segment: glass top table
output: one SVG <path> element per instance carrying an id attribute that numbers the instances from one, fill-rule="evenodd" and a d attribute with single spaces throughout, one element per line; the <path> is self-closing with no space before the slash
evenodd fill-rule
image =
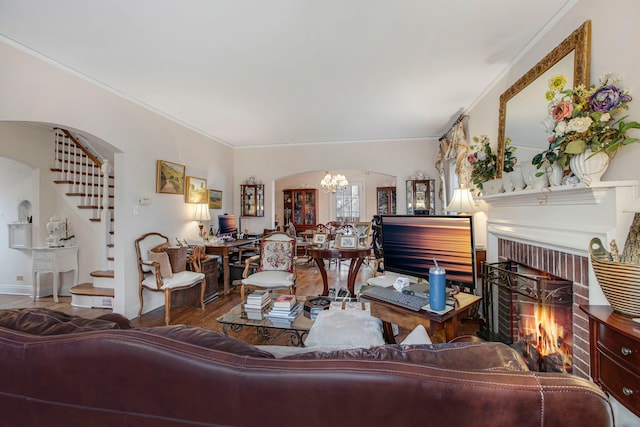
<path id="1" fill-rule="evenodd" d="M 303 347 L 303 342 L 314 322 L 307 315 L 302 309 L 293 321 L 289 322 L 283 321 L 284 322 L 277 321 L 264 317 L 260 320 L 248 318 L 242 303 L 232 308 L 230 311 L 217 318 L 217 321 L 222 324 L 222 330 L 225 335 L 229 335 L 229 330 L 237 334 L 241 332 L 245 326 L 257 328 L 255 334 L 260 342 L 267 344 L 276 344 L 281 343 L 287 345 Z M 307 298 L 314 298 L 316 297 L 296 296 L 298 302 L 303 306 Z"/>

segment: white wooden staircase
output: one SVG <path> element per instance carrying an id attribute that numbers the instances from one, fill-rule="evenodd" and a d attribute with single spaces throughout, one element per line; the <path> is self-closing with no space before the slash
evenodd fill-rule
<path id="1" fill-rule="evenodd" d="M 54 132 L 54 166 L 50 170 L 55 176 L 53 182 L 58 185 L 67 186 L 64 195 L 70 204 L 80 211 L 88 214 L 82 215 L 88 222 L 100 227 L 101 240 L 97 243 L 100 247 L 100 254 L 102 269 L 90 273 L 94 283 L 84 283 L 78 284 L 70 289 L 72 296 L 71 305 L 81 307 L 112 308 L 113 304 L 114 290 L 113 250 L 114 220 L 113 212 L 114 204 L 114 179 L 111 166 L 107 160 L 101 159 L 91 147 L 85 146 L 67 130 L 56 128 Z"/>

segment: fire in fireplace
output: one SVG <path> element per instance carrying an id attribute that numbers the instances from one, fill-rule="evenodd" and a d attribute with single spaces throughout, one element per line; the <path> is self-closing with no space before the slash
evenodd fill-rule
<path id="1" fill-rule="evenodd" d="M 505 342 L 518 350 L 532 370 L 545 371 L 572 372 L 572 282 L 511 261 L 501 263 L 485 264 L 483 270 L 483 307 L 484 321 L 481 326 L 480 335 L 486 339 Z"/>

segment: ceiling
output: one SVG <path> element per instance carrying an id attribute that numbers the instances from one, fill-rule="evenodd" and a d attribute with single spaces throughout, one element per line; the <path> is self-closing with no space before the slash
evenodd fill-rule
<path id="1" fill-rule="evenodd" d="M 98 83 L 104 87 L 232 147 L 333 142 L 437 138 L 509 69 L 511 63 L 577 0 L 397 0 L 391 1 L 367 0 L 0 0 L 0 38 Z"/>

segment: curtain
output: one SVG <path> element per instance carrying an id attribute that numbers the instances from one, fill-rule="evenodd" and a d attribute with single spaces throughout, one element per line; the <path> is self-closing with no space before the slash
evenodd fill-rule
<path id="1" fill-rule="evenodd" d="M 443 209 L 448 205 L 447 194 L 443 189 L 447 188 L 446 170 L 445 166 L 450 160 L 455 159 L 455 172 L 458 178 L 459 185 L 468 187 L 468 177 L 466 160 L 469 150 L 469 144 L 466 138 L 462 121 L 467 116 L 461 116 L 448 132 L 440 138 L 439 154 L 436 160 L 435 166 L 439 174 L 440 182 L 439 191 L 438 195 Z"/>

